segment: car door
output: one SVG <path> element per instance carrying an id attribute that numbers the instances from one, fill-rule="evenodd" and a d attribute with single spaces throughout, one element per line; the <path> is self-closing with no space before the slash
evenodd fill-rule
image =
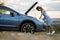
<path id="1" fill-rule="evenodd" d="M 8 8 L 4 9 L 3 8 L 1 9 L 0 10 L 0 26 L 5 27 L 17 27 L 18 25 L 18 16 L 14 11 L 7 9 L 9 10 L 5 10 Z M 11 15 L 12 14 L 14 15 Z"/>

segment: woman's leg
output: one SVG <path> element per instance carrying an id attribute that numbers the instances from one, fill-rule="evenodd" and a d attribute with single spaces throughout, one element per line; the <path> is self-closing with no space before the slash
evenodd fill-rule
<path id="1" fill-rule="evenodd" d="M 52 34 L 56 33 L 55 32 L 55 31 L 52 26 L 48 26 L 48 31 Z"/>
<path id="2" fill-rule="evenodd" d="M 48 28 L 49 32 L 54 31 L 53 27 L 52 26 L 48 26 Z"/>

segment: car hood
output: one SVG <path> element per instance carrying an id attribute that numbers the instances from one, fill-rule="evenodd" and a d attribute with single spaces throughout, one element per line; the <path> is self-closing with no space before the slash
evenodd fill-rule
<path id="1" fill-rule="evenodd" d="M 21 20 L 30 20 L 38 24 L 43 24 L 45 22 L 43 22 L 40 20 L 39 20 L 36 18 L 29 16 L 21 14 L 19 17 Z"/>

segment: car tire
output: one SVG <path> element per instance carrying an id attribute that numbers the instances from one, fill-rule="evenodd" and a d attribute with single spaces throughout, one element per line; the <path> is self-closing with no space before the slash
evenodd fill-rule
<path id="1" fill-rule="evenodd" d="M 27 33 L 28 32 L 34 34 L 35 32 L 35 25 L 31 22 L 26 22 L 22 24 L 21 28 L 21 32 L 26 32 Z"/>

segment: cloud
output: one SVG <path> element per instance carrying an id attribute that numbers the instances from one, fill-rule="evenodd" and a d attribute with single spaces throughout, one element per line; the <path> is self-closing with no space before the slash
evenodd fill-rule
<path id="1" fill-rule="evenodd" d="M 60 0 L 50 0 L 53 1 L 60 1 Z"/>
<path id="2" fill-rule="evenodd" d="M 35 1 L 36 3 L 36 0 L 0 0 L 0 1 L 4 1 L 6 3 L 6 7 L 7 6 L 14 9 L 18 11 L 25 12 L 31 7 L 29 6 L 32 6 Z M 39 1 L 39 4 L 37 4 L 41 6 L 46 10 L 48 10 L 55 11 L 53 10 L 60 11 L 60 2 L 52 2 L 53 0 L 48 0 L 49 2 L 44 2 L 44 0 Z M 35 11 L 35 9 L 36 7 L 31 10 L 31 11 Z M 36 6 L 37 6 L 37 5 L 36 4 Z M 46 0 L 46 1 L 47 1 L 47 0 Z M 50 1 L 51 1 L 51 2 L 50 2 Z"/>
<path id="3" fill-rule="evenodd" d="M 60 11 L 60 2 L 56 3 L 49 3 L 45 6 L 47 6 L 47 10 L 50 10 L 55 11 L 53 10 L 57 11 Z"/>
<path id="4" fill-rule="evenodd" d="M 43 7 L 44 7 L 45 10 L 54 11 L 60 11 L 60 2 L 56 1 L 52 2 L 53 1 L 49 2 L 40 2 L 39 5 Z"/>

